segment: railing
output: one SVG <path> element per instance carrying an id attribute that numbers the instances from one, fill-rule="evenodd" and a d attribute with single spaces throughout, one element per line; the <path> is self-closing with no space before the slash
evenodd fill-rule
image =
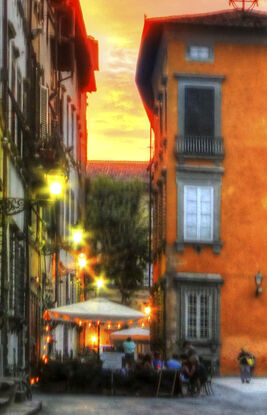
<path id="1" fill-rule="evenodd" d="M 224 150 L 223 137 L 199 136 L 178 136 L 177 143 L 177 151 L 178 155 L 189 156 L 196 156 L 201 157 L 199 156 L 208 157 L 206 156 L 213 157 L 220 157 L 220 158 L 224 157 L 225 152 Z"/>

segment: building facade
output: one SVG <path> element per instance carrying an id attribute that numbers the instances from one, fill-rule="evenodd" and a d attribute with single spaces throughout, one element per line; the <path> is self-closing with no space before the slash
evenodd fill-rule
<path id="1" fill-rule="evenodd" d="M 96 90 L 94 72 L 98 67 L 98 46 L 95 40 L 87 36 L 79 1 L 43 0 L 4 0 L 0 7 L 1 29 L 0 33 L 1 101 L 0 188 L 1 206 L 1 244 L 0 248 L 1 264 L 1 370 L 3 374 L 14 373 L 18 367 L 34 369 L 47 346 L 43 341 L 44 334 L 42 316 L 46 308 L 79 300 L 79 281 L 71 240 L 71 229 L 83 221 L 84 180 L 87 157 L 86 94 Z M 52 349 L 69 354 L 75 347 L 75 328 L 67 327 L 62 335 L 60 328 L 55 328 L 51 335 L 54 341 Z M 62 195 L 53 200 L 48 191 L 50 178 L 64 181 Z"/>
<path id="2" fill-rule="evenodd" d="M 267 332 L 263 317 L 267 299 L 264 287 L 256 290 L 255 277 L 259 270 L 264 277 L 267 269 L 264 253 L 267 243 L 265 228 L 266 220 L 266 188 L 267 180 L 264 174 L 267 152 L 265 132 L 267 40 L 266 36 L 267 14 L 261 12 L 237 10 L 230 10 L 205 14 L 149 19 L 145 20 L 137 67 L 136 80 L 154 135 L 154 157 L 152 162 L 153 210 L 153 278 L 154 322 L 153 326 L 154 346 L 160 348 L 168 355 L 181 350 L 184 340 L 191 341 L 205 359 L 212 361 L 222 374 L 238 373 L 237 357 L 240 347 L 248 348 L 257 358 L 256 373 L 266 373 Z"/>

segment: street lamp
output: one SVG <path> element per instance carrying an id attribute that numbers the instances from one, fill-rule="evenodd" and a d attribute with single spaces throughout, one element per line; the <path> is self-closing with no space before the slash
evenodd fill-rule
<path id="1" fill-rule="evenodd" d="M 72 232 L 72 239 L 74 243 L 75 244 L 79 244 L 81 243 L 83 238 L 83 234 L 82 230 L 77 229 Z"/>
<path id="2" fill-rule="evenodd" d="M 78 257 L 78 265 L 80 269 L 81 269 L 85 268 L 87 263 L 87 259 L 84 253 L 80 253 Z"/>
<path id="3" fill-rule="evenodd" d="M 261 284 L 262 286 L 263 277 L 261 273 L 260 274 L 260 270 L 255 276 L 256 291 L 255 295 L 258 296 L 262 293 L 262 289 Z"/>

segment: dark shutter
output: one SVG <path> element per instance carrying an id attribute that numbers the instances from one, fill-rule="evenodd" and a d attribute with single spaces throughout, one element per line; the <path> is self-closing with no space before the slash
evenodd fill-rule
<path id="1" fill-rule="evenodd" d="M 184 128 L 185 136 L 199 136 L 214 137 L 214 88 L 207 88 L 185 87 L 185 126 Z"/>

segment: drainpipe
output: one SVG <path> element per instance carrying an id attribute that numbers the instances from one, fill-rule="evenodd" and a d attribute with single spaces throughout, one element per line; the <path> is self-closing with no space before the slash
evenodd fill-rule
<path id="1" fill-rule="evenodd" d="M 30 221 L 31 209 L 28 203 L 25 212 L 25 236 L 26 234 L 25 242 L 26 248 L 25 252 L 26 260 L 26 278 L 25 309 L 26 330 L 25 357 L 25 366 L 28 374 L 30 374 L 30 338 L 31 332 L 30 328 L 31 324 L 31 316 L 30 312 L 31 298 L 30 271 L 29 254 L 29 229 L 28 229 Z M 31 56 L 32 52 L 31 43 L 31 39 L 29 34 L 27 45 L 27 54 L 28 52 L 27 61 L 27 76 L 32 75 L 31 68 Z M 30 35 L 31 31 L 32 27 L 32 0 L 30 0 L 30 7 L 28 15 L 29 23 L 28 27 Z M 27 103 L 27 109 L 28 115 L 30 110 L 29 103 Z M 33 125 L 30 123 L 31 127 Z"/>
<path id="2" fill-rule="evenodd" d="M 6 375 L 8 361 L 7 356 L 8 352 L 7 323 L 7 278 L 8 274 L 7 253 L 7 221 L 3 206 L 1 222 L 2 230 L 2 245 L 1 268 L 1 301 L 3 316 L 3 324 L 1 332 L 1 338 L 3 361 L 3 374 Z M 7 60 L 8 52 L 8 11 L 7 0 L 4 0 L 3 5 L 3 57 L 2 80 L 2 100 L 4 124 L 4 137 L 6 137 L 8 118 L 8 58 Z M 3 139 L 3 169 L 2 173 L 3 177 L 3 198 L 7 198 L 7 153 L 6 144 Z"/>

